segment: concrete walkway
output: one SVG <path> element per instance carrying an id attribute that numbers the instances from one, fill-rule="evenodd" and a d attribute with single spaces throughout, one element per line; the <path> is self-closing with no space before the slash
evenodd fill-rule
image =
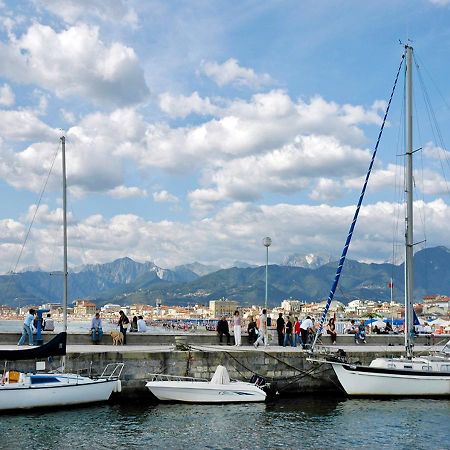
<path id="1" fill-rule="evenodd" d="M 67 345 L 67 353 L 153 353 L 177 351 L 173 344 L 163 345 L 127 345 L 123 346 L 103 345 L 87 345 Z M 256 349 L 252 346 L 243 346 L 237 347 L 233 345 L 189 345 L 193 351 L 217 352 L 249 352 L 286 353 L 308 353 L 300 347 L 261 346 Z M 318 346 L 317 349 L 325 349 L 332 352 L 342 349 L 349 353 L 381 353 L 386 354 L 393 353 L 398 354 L 404 351 L 404 345 L 383 346 L 359 344 L 361 345 L 339 345 Z M 414 350 L 416 354 L 422 353 L 436 352 L 442 349 L 443 345 L 435 346 L 415 346 Z M 16 345 L 0 345 L 0 350 L 8 350 L 27 349 L 31 347 L 25 346 L 19 347 Z"/>

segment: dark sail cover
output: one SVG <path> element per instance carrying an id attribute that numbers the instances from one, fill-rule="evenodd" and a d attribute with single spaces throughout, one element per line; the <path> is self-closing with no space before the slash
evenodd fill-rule
<path id="1" fill-rule="evenodd" d="M 16 361 L 19 360 L 45 359 L 51 356 L 61 356 L 66 355 L 66 348 L 67 332 L 61 332 L 48 342 L 40 346 L 34 347 L 30 347 L 26 349 L 8 350 L 0 350 L 0 360 Z"/>

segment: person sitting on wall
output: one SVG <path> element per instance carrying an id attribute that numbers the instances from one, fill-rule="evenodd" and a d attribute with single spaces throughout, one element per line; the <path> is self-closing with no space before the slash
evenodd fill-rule
<path id="1" fill-rule="evenodd" d="M 221 344 L 222 342 L 222 338 L 224 334 L 227 338 L 227 345 L 230 345 L 230 341 L 231 337 L 229 331 L 229 326 L 225 316 L 222 316 L 220 320 L 218 321 L 217 326 L 217 332 L 219 335 L 219 340 Z"/>
<path id="2" fill-rule="evenodd" d="M 43 331 L 54 331 L 55 327 L 53 317 L 52 319 L 51 314 L 47 314 L 45 321 L 43 323 Z"/>
<path id="3" fill-rule="evenodd" d="M 91 329 L 91 338 L 93 343 L 96 344 L 100 343 L 102 339 L 103 335 L 102 325 L 102 321 L 100 317 L 100 313 L 98 311 L 93 318 L 92 318 L 90 331 Z"/>
<path id="4" fill-rule="evenodd" d="M 147 330 L 147 325 L 144 319 L 143 320 L 143 316 L 139 315 L 141 316 L 138 316 L 137 325 L 137 331 L 140 332 L 146 332 Z"/>

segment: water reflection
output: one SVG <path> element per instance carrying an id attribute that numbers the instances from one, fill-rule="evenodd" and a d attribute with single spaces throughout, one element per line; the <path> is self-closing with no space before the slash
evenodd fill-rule
<path id="1" fill-rule="evenodd" d="M 68 410 L 0 416 L 1 448 L 40 448 L 57 449 L 80 448 L 155 448 L 159 449 L 186 448 L 236 449 L 241 448 L 261 449 L 266 448 L 324 448 L 331 445 L 334 449 L 347 448 L 446 448 L 448 441 L 448 421 L 450 410 L 450 402 L 445 400 L 394 400 L 390 401 L 304 397 L 299 397 L 266 404 L 224 405 L 180 405 L 174 404 L 142 405 L 136 402 L 130 404 L 97 406 Z"/>

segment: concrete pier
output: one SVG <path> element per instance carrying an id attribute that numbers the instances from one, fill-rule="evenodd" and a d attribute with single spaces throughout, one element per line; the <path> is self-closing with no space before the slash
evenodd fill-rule
<path id="1" fill-rule="evenodd" d="M 122 378 L 123 389 L 118 400 L 136 398 L 149 401 L 152 397 L 145 387 L 151 373 L 164 373 L 173 375 L 198 377 L 210 379 L 219 363 L 226 366 L 232 379 L 249 380 L 255 373 L 276 385 L 281 395 L 297 395 L 305 393 L 327 395 L 337 395 L 341 393 L 339 384 L 331 368 L 327 364 L 319 365 L 307 361 L 308 354 L 299 347 L 281 347 L 271 344 L 267 347 L 254 348 L 246 343 L 240 347 L 219 345 L 216 334 L 189 333 L 185 334 L 155 335 L 130 335 L 126 346 L 111 346 L 109 335 L 105 337 L 102 345 L 90 345 L 88 336 L 70 334 L 68 338 L 66 370 L 77 373 L 98 375 L 109 362 L 125 362 Z M 404 350 L 402 336 L 390 336 L 382 335 L 368 336 L 368 344 L 355 345 L 352 336 L 338 336 L 338 345 L 331 345 L 325 336 L 321 348 L 335 351 L 340 348 L 344 349 L 349 357 L 362 363 L 368 363 L 376 357 L 401 355 Z M 419 337 L 416 347 L 417 354 L 440 350 L 450 336 L 442 336 L 429 341 L 432 345 L 427 345 L 428 339 Z M 0 349 L 17 349 L 18 333 L 1 333 L 0 338 Z M 34 361 L 9 362 L 9 367 L 21 370 L 34 370 Z M 52 363 L 47 363 L 47 369 L 56 368 L 59 362 L 56 357 Z M 49 340 L 53 335 L 47 334 L 44 341 Z"/>

